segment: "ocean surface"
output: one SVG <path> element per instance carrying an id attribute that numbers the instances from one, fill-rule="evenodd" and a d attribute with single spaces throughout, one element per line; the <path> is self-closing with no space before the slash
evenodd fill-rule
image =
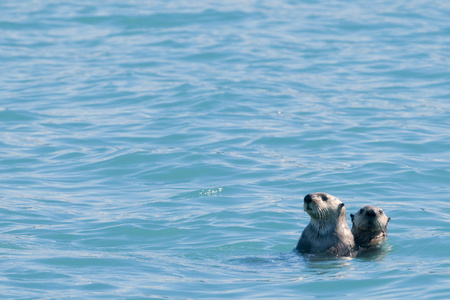
<path id="1" fill-rule="evenodd" d="M 247 1 L 108 1 L 1 0 L 0 12 L 0 299 L 312 299 L 450 299 L 450 2 L 413 0 Z M 350 214 L 369 204 L 381 207 L 390 218 L 387 241 L 380 253 L 352 258 L 325 258 L 302 256 L 292 251 L 310 218 L 303 210 L 303 197 L 310 192 L 328 192 L 344 201 L 350 226 Z"/>

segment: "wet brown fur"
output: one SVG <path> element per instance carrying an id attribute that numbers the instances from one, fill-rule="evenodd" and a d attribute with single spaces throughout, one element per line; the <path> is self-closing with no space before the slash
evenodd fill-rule
<path id="1" fill-rule="evenodd" d="M 386 216 L 382 209 L 375 206 L 365 206 L 356 213 L 351 215 L 352 225 L 352 234 L 353 234 L 356 246 L 362 249 L 368 249 L 376 247 L 383 243 L 387 236 L 387 228 L 390 218 Z"/>

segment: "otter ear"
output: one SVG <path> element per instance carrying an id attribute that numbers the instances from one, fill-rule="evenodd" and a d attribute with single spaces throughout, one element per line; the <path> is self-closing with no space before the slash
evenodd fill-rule
<path id="1" fill-rule="evenodd" d="M 353 224 L 354 221 L 354 214 L 350 214 L 351 220 Z"/>

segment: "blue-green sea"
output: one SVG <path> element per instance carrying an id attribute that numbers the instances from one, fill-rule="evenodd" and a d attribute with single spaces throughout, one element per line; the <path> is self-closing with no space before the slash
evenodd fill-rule
<path id="1" fill-rule="evenodd" d="M 450 299 L 450 2 L 413 0 L 338 0 L 120 1 L 1 0 L 0 13 L 0 299 Z M 377 254 L 349 258 L 324 258 L 304 256 L 292 251 L 310 218 L 303 210 L 303 196 L 313 192 L 328 192 L 344 201 L 350 226 L 350 215 L 366 205 L 380 206 L 390 218 L 387 242 Z"/>

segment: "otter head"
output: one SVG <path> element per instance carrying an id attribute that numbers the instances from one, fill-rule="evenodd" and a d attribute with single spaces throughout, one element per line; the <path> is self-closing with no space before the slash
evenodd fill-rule
<path id="1" fill-rule="evenodd" d="M 345 219 L 345 209 L 344 205 L 338 198 L 326 193 L 312 193 L 304 196 L 304 210 L 309 214 L 312 219 L 317 220 L 334 220 L 343 214 Z"/>
<path id="2" fill-rule="evenodd" d="M 359 210 L 356 214 L 350 214 L 351 219 L 353 227 L 361 231 L 382 232 L 386 232 L 388 223 L 391 218 L 386 216 L 382 209 L 375 206 L 365 206 Z"/>

